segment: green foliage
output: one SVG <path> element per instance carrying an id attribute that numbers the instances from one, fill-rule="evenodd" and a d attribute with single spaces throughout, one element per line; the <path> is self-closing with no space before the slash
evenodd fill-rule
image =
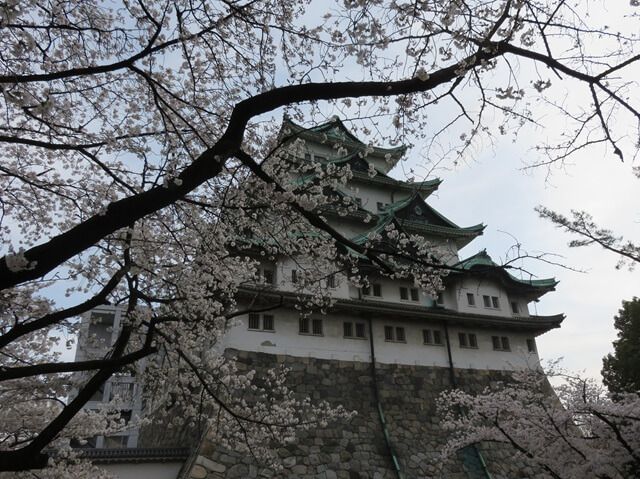
<path id="1" fill-rule="evenodd" d="M 640 299 L 635 297 L 630 301 L 622 301 L 622 308 L 614 319 L 614 324 L 618 332 L 618 340 L 613 342 L 614 352 L 603 358 L 603 365 L 602 374 L 604 383 L 612 394 L 625 393 L 640 393 Z"/>

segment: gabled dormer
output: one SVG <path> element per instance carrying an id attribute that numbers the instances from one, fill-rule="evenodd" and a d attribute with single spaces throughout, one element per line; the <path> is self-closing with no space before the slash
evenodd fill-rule
<path id="1" fill-rule="evenodd" d="M 535 301 L 548 292 L 553 291 L 558 283 L 554 278 L 540 279 L 520 279 L 510 274 L 506 268 L 495 263 L 484 249 L 478 253 L 453 265 L 453 270 L 446 279 L 446 287 L 457 294 L 459 311 L 481 314 L 489 314 L 507 316 L 529 316 L 528 303 Z"/>

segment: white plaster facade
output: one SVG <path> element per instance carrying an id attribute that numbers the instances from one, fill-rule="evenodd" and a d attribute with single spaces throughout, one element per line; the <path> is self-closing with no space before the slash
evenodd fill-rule
<path id="1" fill-rule="evenodd" d="M 437 301 L 423 291 L 412 291 L 415 287 L 412 282 L 370 277 L 370 283 L 378 285 L 377 293 L 366 295 L 340 274 L 335 274 L 335 286 L 328 291 L 337 302 L 336 307 L 325 314 L 310 315 L 308 320 L 322 322 L 321 334 L 308 333 L 310 326 L 300 326 L 300 312 L 289 305 L 267 313 L 272 330 L 249 327 L 247 315 L 227 334 L 223 347 L 274 354 L 348 361 L 371 362 L 372 348 L 377 362 L 430 366 L 493 369 L 510 369 L 538 363 L 535 337 L 546 330 L 559 324 L 532 326 L 526 321 L 529 316 L 528 302 L 547 292 L 505 274 L 501 276 L 453 274 Z M 391 205 L 392 209 L 404 201 L 415 201 L 408 186 L 384 175 L 397 160 L 386 161 L 384 151 L 380 149 L 376 153 L 359 157 L 378 168 L 377 180 L 369 180 L 360 172 L 340 191 L 353 198 L 359 207 L 372 215 L 373 220 L 364 222 L 362 216 L 330 217 L 331 226 L 348 238 L 356 237 L 371 229 Z M 483 228 L 460 228 L 427 206 L 413 208 L 426 211 L 435 222 L 432 235 L 423 235 L 444 262 L 454 266 L 460 262 L 459 247 L 468 243 Z M 306 161 L 322 162 L 335 156 L 338 138 L 349 138 L 341 123 L 329 123 L 315 133 L 306 134 Z M 297 285 L 292 284 L 293 271 L 305 267 L 291 258 L 281 257 L 267 266 L 276 272 L 272 287 L 274 291 L 285 293 L 300 292 Z M 364 337 L 345 336 L 345 323 L 366 324 Z M 390 339 L 384 327 L 401 328 L 402 339 Z M 412 219 L 406 223 L 427 232 L 431 226 L 426 219 L 423 227 Z M 351 140 L 346 146 L 350 154 L 358 150 Z M 433 336 L 438 333 L 439 344 L 434 344 Z M 421 192 L 420 197 L 425 198 L 429 193 Z"/>

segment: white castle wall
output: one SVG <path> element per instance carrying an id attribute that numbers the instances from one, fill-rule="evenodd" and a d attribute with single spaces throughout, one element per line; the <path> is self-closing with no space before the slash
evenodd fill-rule
<path id="1" fill-rule="evenodd" d="M 275 315 L 275 328 L 273 332 L 248 330 L 248 321 L 246 317 L 225 336 L 223 347 L 263 353 L 348 361 L 367 362 L 371 361 L 368 323 L 362 317 L 338 313 L 327 315 L 312 315 L 311 319 L 323 319 L 323 335 L 299 334 L 299 312 L 295 310 L 280 309 L 269 313 Z M 449 367 L 443 322 L 398 319 L 390 317 L 372 319 L 374 345 L 376 361 L 381 363 Z M 506 370 L 538 364 L 537 353 L 528 353 L 526 339 L 533 340 L 534 335 L 530 333 L 478 328 L 450 327 L 449 334 L 454 366 L 460 368 Z M 366 339 L 343 337 L 343 321 L 366 323 Z M 384 326 L 403 327 L 405 332 L 406 342 L 385 341 Z M 423 329 L 441 332 L 443 345 L 423 344 Z M 476 334 L 478 348 L 460 347 L 458 333 Z M 510 351 L 493 351 L 492 336 L 509 337 Z"/>
<path id="2" fill-rule="evenodd" d="M 464 279 L 449 287 L 450 295 L 449 297 L 456 300 L 457 304 L 454 308 L 458 311 L 473 314 L 490 314 L 496 316 L 510 317 L 515 316 L 529 316 L 527 301 L 521 297 L 508 295 L 502 286 L 496 282 L 491 280 L 485 280 L 478 278 Z M 497 297 L 499 301 L 499 309 L 485 307 L 483 297 L 485 295 L 490 297 Z M 467 293 L 474 295 L 475 302 L 475 306 L 468 305 Z M 519 314 L 513 313 L 511 303 L 513 301 L 518 302 Z"/>

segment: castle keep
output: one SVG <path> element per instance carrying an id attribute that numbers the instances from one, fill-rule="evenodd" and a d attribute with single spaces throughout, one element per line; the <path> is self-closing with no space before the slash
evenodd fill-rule
<path id="1" fill-rule="evenodd" d="M 322 213 L 332 227 L 352 244 L 365 246 L 372 237 L 382 238 L 392 230 L 427 243 L 442 269 L 449 271 L 442 279 L 443 289 L 438 295 L 427 292 L 412 279 L 399 279 L 377 273 L 363 255 L 359 265 L 368 280 L 357 284 L 341 266 L 325 272 L 322 287 L 330 292 L 331 303 L 326 310 L 301 313 L 299 306 L 308 266 L 289 256 L 261 258 L 254 282 L 243 288 L 238 302 L 255 305 L 255 311 L 242 316 L 225 337 L 221 350 L 238 358 L 240 371 L 256 369 L 258 375 L 270 368 L 288 367 L 288 385 L 298 396 L 358 411 L 350 422 L 330 424 L 325 428 L 300 432 L 294 443 L 277 447 L 283 467 L 280 471 L 254 460 L 246 451 L 222 448 L 204 434 L 177 476 L 185 479 L 265 477 L 312 479 L 471 478 L 515 478 L 544 477 L 524 462 L 514 460 L 508 447 L 481 444 L 461 450 L 455 459 L 443 462 L 439 452 L 447 439 L 437 407 L 439 393 L 455 388 L 478 392 L 501 381 L 508 381 L 513 368 L 538 365 L 536 337 L 561 324 L 564 315 L 540 316 L 530 314 L 529 304 L 556 288 L 556 280 L 519 279 L 494 263 L 485 250 L 469 256 L 459 252 L 485 230 L 482 224 L 462 228 L 429 205 L 429 196 L 440 187 L 440 179 L 412 183 L 393 178 L 389 173 L 405 153 L 404 147 L 389 149 L 368 146 L 355 137 L 338 118 L 308 130 L 285 118 L 283 128 L 288 136 L 304 140 L 304 151 L 295 161 L 325 168 L 350 166 L 351 177 L 347 184 L 332 192 L 347 209 L 324 207 Z M 159 429 L 146 428 L 127 439 L 117 438 L 123 446 L 148 448 L 176 446 L 176 438 Z M 301 183 L 314 181 L 313 174 L 290 179 Z M 260 308 L 277 302 L 278 308 Z"/>
<path id="2" fill-rule="evenodd" d="M 340 479 L 445 477 L 450 478 L 543 477 L 524 463 L 512 460 L 509 448 L 481 445 L 461 451 L 456 459 L 443 465 L 438 452 L 446 440 L 435 405 L 440 392 L 456 387 L 477 392 L 508 378 L 510 369 L 538 363 L 536 337 L 560 325 L 564 316 L 538 316 L 530 314 L 528 304 L 555 288 L 556 280 L 520 280 L 495 264 L 485 250 L 465 258 L 459 252 L 483 232 L 484 225 L 460 227 L 428 204 L 429 195 L 440 187 L 440 179 L 412 183 L 394 179 L 389 173 L 404 154 L 404 148 L 370 148 L 350 133 L 340 120 L 334 117 L 330 122 L 307 130 L 285 118 L 283 130 L 305 140 L 305 154 L 298 161 L 340 166 L 348 164 L 353 175 L 346 187 L 337 192 L 345 202 L 356 206 L 344 214 L 328 208 L 322 213 L 337 231 L 356 244 L 364 244 L 373 235 L 383 235 L 391 229 L 424 238 L 437 252 L 437 257 L 452 270 L 444 278 L 444 289 L 437 297 L 426 294 L 410 280 L 389 279 L 369 271 L 367 285 L 355 287 L 340 270 L 327 272 L 325 281 L 334 302 L 327 312 L 302 316 L 295 306 L 300 297 L 298 284 L 305 271 L 292 257 L 261 262 L 254 288 L 247 288 L 247 297 L 280 298 L 281 306 L 271 311 L 247 314 L 225 338 L 226 353 L 239 357 L 242 368 L 263 370 L 284 365 L 290 369 L 288 383 L 300 396 L 326 401 L 359 412 L 352 421 L 301 433 L 296 442 L 277 450 L 285 468 L 279 472 L 253 462 L 248 454 L 221 449 L 205 438 L 182 472 L 184 478 L 271 477 Z M 291 181 L 312 181 L 311 176 Z M 343 154 L 336 157 L 336 145 Z"/>

